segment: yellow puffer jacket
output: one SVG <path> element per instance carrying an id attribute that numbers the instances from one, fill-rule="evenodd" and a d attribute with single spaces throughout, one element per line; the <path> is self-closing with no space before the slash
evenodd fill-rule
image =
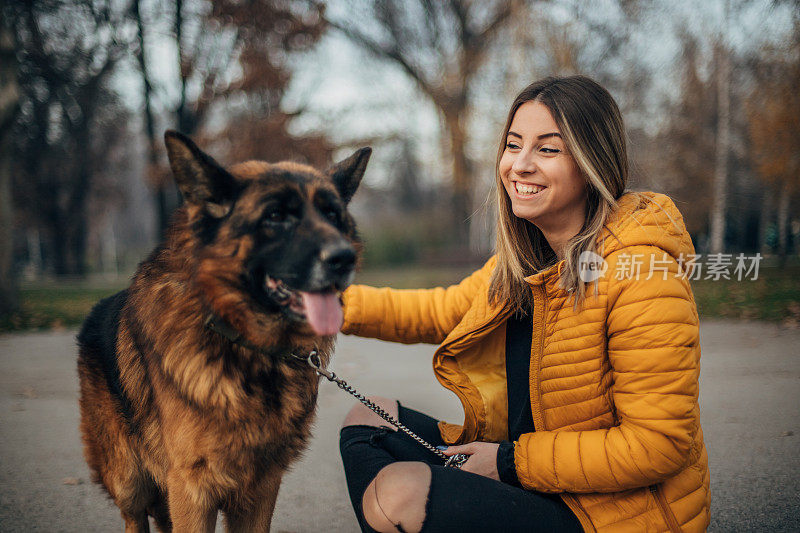
<path id="1" fill-rule="evenodd" d="M 678 209 L 668 197 L 656 193 L 624 194 L 599 238 L 597 248 L 607 265 L 595 297 L 592 285 L 582 308 L 575 313 L 567 293 L 556 285 L 561 263 L 527 278 L 535 298 L 530 373 L 531 405 L 536 431 L 522 436 L 515 446 L 516 469 L 522 486 L 544 492 L 560 493 L 588 531 L 704 531 L 709 523 L 709 474 L 698 409 L 699 345 L 698 315 L 689 282 L 678 275 L 680 262 L 695 252 Z M 354 286 L 345 292 L 345 324 L 342 332 L 394 341 L 440 343 L 432 362 L 438 381 L 458 395 L 466 411 L 463 426 L 442 423 L 440 430 L 446 443 L 507 440 L 507 396 L 505 366 L 505 321 L 508 310 L 488 304 L 487 293 L 490 276 L 496 262 L 494 257 L 481 269 L 454 287 L 423 290 L 399 290 Z"/>

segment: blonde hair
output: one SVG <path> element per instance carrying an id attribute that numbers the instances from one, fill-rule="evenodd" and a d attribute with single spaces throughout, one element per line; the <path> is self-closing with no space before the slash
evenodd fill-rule
<path id="1" fill-rule="evenodd" d="M 512 104 L 501 138 L 497 159 L 496 185 L 497 221 L 496 247 L 497 263 L 490 283 L 489 298 L 494 304 L 507 303 L 516 311 L 528 312 L 532 308 L 533 300 L 530 289 L 523 278 L 555 265 L 558 258 L 537 226 L 515 215 L 499 174 L 499 162 L 506 148 L 507 136 L 516 111 L 524 103 L 533 101 L 546 105 L 560 131 L 569 153 L 576 163 L 586 181 L 587 209 L 582 229 L 565 244 L 564 265 L 560 272 L 559 287 L 572 293 L 576 309 L 586 294 L 586 288 L 579 276 L 579 256 L 585 251 L 596 252 L 596 241 L 608 217 L 612 213 L 625 190 L 628 176 L 628 166 L 624 126 L 619 108 L 608 91 L 586 76 L 565 77 L 549 77 L 533 83 L 520 92 Z"/>

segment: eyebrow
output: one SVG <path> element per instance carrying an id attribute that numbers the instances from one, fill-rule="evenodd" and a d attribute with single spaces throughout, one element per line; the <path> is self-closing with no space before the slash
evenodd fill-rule
<path id="1" fill-rule="evenodd" d="M 537 139 L 540 140 L 545 138 L 554 137 L 558 137 L 563 139 L 559 132 L 551 132 L 550 133 L 546 133 L 538 136 Z M 508 131 L 507 136 L 513 136 L 522 139 L 521 135 L 517 133 L 512 131 Z"/>
<path id="2" fill-rule="evenodd" d="M 322 201 L 330 204 L 334 204 L 338 205 L 341 201 L 339 196 L 329 189 L 320 187 L 315 190 L 314 195 L 314 199 Z"/>

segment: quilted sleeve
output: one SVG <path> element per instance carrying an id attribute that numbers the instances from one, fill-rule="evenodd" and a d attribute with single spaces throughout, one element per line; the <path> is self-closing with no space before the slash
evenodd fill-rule
<path id="1" fill-rule="evenodd" d="M 515 453 L 518 474 L 523 487 L 548 492 L 614 492 L 654 484 L 674 475 L 688 464 L 693 441 L 698 428 L 699 331 L 697 310 L 688 281 L 677 275 L 678 265 L 674 258 L 655 246 L 631 246 L 608 256 L 607 347 L 612 376 L 611 393 L 619 426 L 608 429 L 581 431 L 538 431 L 521 437 Z M 615 279 L 624 269 L 623 261 L 640 264 L 640 271 L 636 277 L 634 268 L 630 269 L 631 278 Z"/>
<path id="2" fill-rule="evenodd" d="M 403 290 L 355 285 L 348 288 L 344 293 L 344 324 L 341 331 L 344 333 L 396 342 L 440 344 L 449 332 L 456 326 L 468 309 L 477 292 L 488 280 L 495 263 L 493 257 L 480 269 L 456 285 L 445 288 Z"/>

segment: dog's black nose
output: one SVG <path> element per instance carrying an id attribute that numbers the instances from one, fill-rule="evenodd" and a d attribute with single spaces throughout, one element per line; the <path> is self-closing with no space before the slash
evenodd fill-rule
<path id="1" fill-rule="evenodd" d="M 330 273 L 341 276 L 349 274 L 355 266 L 356 256 L 354 249 L 348 244 L 337 244 L 325 248 L 321 251 L 320 258 Z"/>

